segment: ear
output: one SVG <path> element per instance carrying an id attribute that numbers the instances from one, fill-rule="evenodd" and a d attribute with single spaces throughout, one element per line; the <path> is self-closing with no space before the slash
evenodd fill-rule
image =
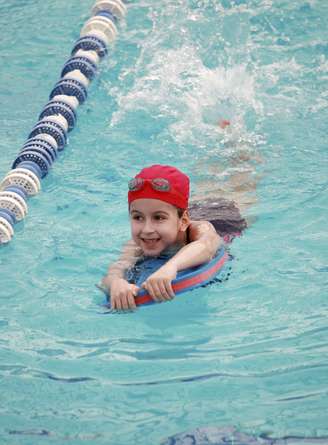
<path id="1" fill-rule="evenodd" d="M 188 211 L 189 210 L 185 210 L 181 217 L 179 221 L 180 227 L 180 231 L 185 232 L 190 224 L 190 217 Z"/>

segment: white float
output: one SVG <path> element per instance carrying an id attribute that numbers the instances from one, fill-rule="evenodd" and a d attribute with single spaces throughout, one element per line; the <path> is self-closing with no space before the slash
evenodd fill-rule
<path id="1" fill-rule="evenodd" d="M 60 115 L 62 114 L 57 114 L 55 115 L 49 115 L 42 118 L 39 122 L 48 121 L 53 122 L 60 126 L 67 134 L 68 130 L 68 123 L 64 116 Z"/>
<path id="2" fill-rule="evenodd" d="M 99 16 L 95 16 L 87 21 L 82 29 L 81 33 L 81 37 L 88 35 L 95 35 L 94 32 L 99 31 L 106 35 L 108 43 L 112 42 L 115 40 L 117 33 L 117 29 L 113 22 L 109 19 L 104 17 Z"/>
<path id="3" fill-rule="evenodd" d="M 4 189 L 10 186 L 17 186 L 23 189 L 24 189 L 28 196 L 33 196 L 37 194 L 40 190 L 37 185 L 35 181 L 28 175 L 21 173 L 14 172 L 12 173 L 7 175 L 3 180 L 0 185 L 0 190 L 6 190 Z"/>
<path id="4" fill-rule="evenodd" d="M 79 81 L 86 89 L 88 87 L 90 82 L 87 77 L 78 70 L 74 70 L 69 72 L 62 78 L 65 79 L 71 79 Z"/>
<path id="5" fill-rule="evenodd" d="M 25 199 L 15 192 L 11 191 L 6 191 L 6 190 L 0 192 L 0 200 L 4 198 L 10 198 L 12 199 L 22 207 L 24 212 L 24 218 L 28 212 L 28 208 Z"/>
<path id="6" fill-rule="evenodd" d="M 119 19 L 123 19 L 127 13 L 127 9 L 123 2 L 120 0 L 100 0 L 95 3 L 95 4 L 92 9 L 92 13 L 95 15 L 100 12 L 103 11 L 108 11 L 112 13 L 113 15 Z"/>
<path id="7" fill-rule="evenodd" d="M 100 59 L 98 55 L 95 51 L 87 51 L 80 49 L 74 54 L 74 56 L 79 57 L 83 57 L 87 59 L 91 62 L 97 65 L 99 63 Z"/>
<path id="8" fill-rule="evenodd" d="M 22 220 L 25 216 L 26 214 L 23 207 L 22 206 L 18 201 L 10 197 L 2 196 L 0 196 L 0 208 L 10 210 L 15 216 L 17 220 L 18 221 Z"/>
<path id="9" fill-rule="evenodd" d="M 9 243 L 12 237 L 12 234 L 8 226 L 11 226 L 5 219 L 0 217 L 0 244 L 4 244 Z"/>
<path id="10" fill-rule="evenodd" d="M 53 97 L 52 101 L 60 101 L 65 103 L 70 106 L 74 109 L 74 111 L 78 108 L 79 104 L 79 103 L 78 99 L 74 96 L 62 95 L 57 95 Z"/>
<path id="11" fill-rule="evenodd" d="M 14 235 L 14 231 L 13 228 L 9 222 L 4 218 L 0 216 L 0 225 L 6 227 L 6 228 L 9 232 L 12 237 Z"/>

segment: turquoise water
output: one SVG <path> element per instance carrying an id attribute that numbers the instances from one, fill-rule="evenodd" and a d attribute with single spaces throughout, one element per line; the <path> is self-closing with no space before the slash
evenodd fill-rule
<path id="1" fill-rule="evenodd" d="M 15 230 L 14 241 L 0 249 L 0 444 L 71 444 L 156 445 L 166 436 L 205 425 L 235 425 L 239 430 L 253 434 L 316 436 L 328 435 L 327 408 L 328 376 L 327 343 L 327 187 L 328 49 L 326 29 L 328 5 L 320 0 L 153 1 L 130 2 L 127 23 L 121 27 L 118 40 L 91 87 L 87 103 L 79 111 L 78 125 L 69 137 L 69 144 L 43 183 L 43 192 L 29 201 L 29 215 Z M 219 165 L 228 170 L 233 153 L 241 150 L 263 159 L 258 166 L 257 202 L 248 212 L 256 220 L 242 238 L 233 241 L 233 273 L 227 282 L 182 296 L 171 303 L 143 308 L 133 315 L 103 315 L 102 298 L 94 286 L 129 235 L 124 184 L 141 166 L 156 162 L 174 163 L 192 177 L 194 196 L 205 182 L 214 191 L 220 182 Z M 4 176 L 41 111 L 92 5 L 92 1 L 39 0 L 0 2 L 1 56 L 0 115 L 0 177 Z M 221 115 L 232 120 L 231 130 L 222 133 L 214 124 Z"/>

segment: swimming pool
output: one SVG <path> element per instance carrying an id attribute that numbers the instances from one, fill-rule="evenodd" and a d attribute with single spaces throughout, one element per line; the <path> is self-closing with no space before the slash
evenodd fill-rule
<path id="1" fill-rule="evenodd" d="M 101 72 L 92 85 L 87 103 L 80 109 L 78 123 L 65 150 L 43 183 L 43 192 L 29 201 L 29 215 L 15 232 L 13 241 L 0 249 L 1 310 L 0 321 L 0 443 L 13 444 L 57 443 L 126 445 L 133 444 L 153 445 L 171 434 L 205 425 L 236 425 L 240 430 L 254 434 L 327 436 L 327 256 L 326 252 L 327 166 L 326 134 L 328 97 L 326 87 L 328 73 L 326 27 L 328 8 L 322 1 L 228 1 L 152 1 L 130 2 L 127 23 L 121 28 L 115 49 L 102 64 Z M 232 152 L 239 147 L 261 156 L 264 162 L 256 167 L 262 177 L 257 187 L 257 202 L 248 213 L 257 219 L 243 237 L 233 242 L 233 273 L 226 283 L 191 292 L 169 304 L 147 307 L 134 314 L 111 316 L 102 314 L 102 298 L 94 286 L 129 234 L 126 210 L 125 183 L 142 165 L 158 162 L 174 163 L 191 175 L 195 192 L 207 180 L 214 189 L 219 178 L 213 167 L 228 164 Z M 4 177 L 44 104 L 87 16 L 94 1 L 46 2 L 40 0 L 0 2 L 1 43 L 0 127 L 0 176 Z M 233 120 L 233 131 L 227 135 L 213 125 L 220 114 Z"/>

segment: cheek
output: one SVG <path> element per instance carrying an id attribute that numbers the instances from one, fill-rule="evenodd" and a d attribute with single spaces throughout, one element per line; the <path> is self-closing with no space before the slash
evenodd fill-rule
<path id="1" fill-rule="evenodd" d="M 130 223 L 130 227 L 132 236 L 138 233 L 138 224 L 136 224 L 136 222 L 132 220 Z"/>
<path id="2" fill-rule="evenodd" d="M 179 228 L 175 222 L 173 220 L 171 223 L 167 225 L 163 231 L 167 239 L 173 242 L 175 241 L 177 237 L 179 232 Z"/>

